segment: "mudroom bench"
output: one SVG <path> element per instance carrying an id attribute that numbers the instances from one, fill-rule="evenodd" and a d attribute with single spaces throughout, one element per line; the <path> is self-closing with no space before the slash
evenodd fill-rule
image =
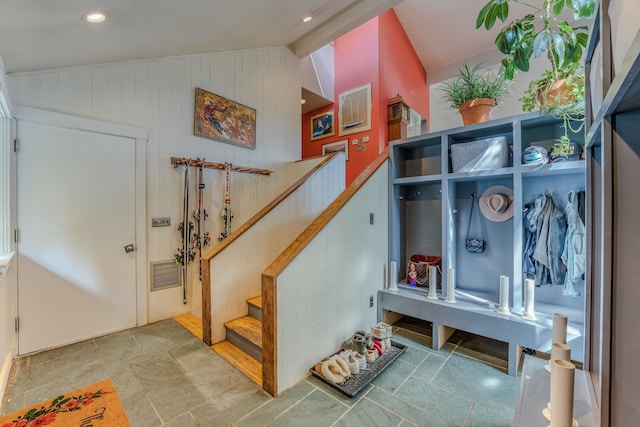
<path id="1" fill-rule="evenodd" d="M 382 321 L 384 310 L 432 322 L 432 349 L 439 351 L 457 329 L 508 343 L 508 373 L 512 376 L 517 376 L 522 349 L 527 348 L 550 352 L 551 339 L 552 315 L 536 312 L 537 320 L 533 321 L 523 319 L 519 314 L 501 315 L 496 312 L 497 303 L 458 291 L 456 291 L 456 304 L 445 302 L 441 294 L 437 300 L 426 298 L 426 293 L 418 290 L 401 287 L 396 291 L 384 289 L 378 291 L 378 319 Z M 570 325 L 568 336 L 568 343 L 572 348 L 572 359 L 581 360 L 581 352 L 582 338 L 570 332 L 575 329 Z M 573 346 L 571 340 L 577 340 Z M 575 351 L 577 357 L 573 357 Z"/>

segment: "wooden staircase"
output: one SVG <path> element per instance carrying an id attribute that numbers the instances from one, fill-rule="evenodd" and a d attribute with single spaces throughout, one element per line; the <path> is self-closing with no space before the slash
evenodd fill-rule
<path id="1" fill-rule="evenodd" d="M 217 353 L 259 385 L 262 387 L 262 297 L 258 296 L 247 300 L 249 311 L 249 315 L 225 323 L 226 333 L 226 340 L 213 345 L 212 349 Z"/>

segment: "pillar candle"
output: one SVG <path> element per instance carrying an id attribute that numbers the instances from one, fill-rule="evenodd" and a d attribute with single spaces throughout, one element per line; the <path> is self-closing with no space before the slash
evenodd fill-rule
<path id="1" fill-rule="evenodd" d="M 437 285 L 437 267 L 433 266 L 429 266 L 429 285 L 427 298 L 432 299 L 438 299 L 436 291 Z"/>
<path id="2" fill-rule="evenodd" d="M 529 320 L 536 320 L 536 317 L 534 307 L 534 303 L 535 299 L 534 295 L 535 283 L 533 279 L 525 279 L 525 308 L 522 317 Z"/>
<path id="3" fill-rule="evenodd" d="M 397 273 L 397 263 L 393 261 L 390 262 L 390 267 L 389 290 L 394 291 L 398 290 L 397 286 L 397 282 L 398 278 Z"/>
<path id="4" fill-rule="evenodd" d="M 575 365 L 570 362 L 563 360 L 555 360 L 553 363 L 551 388 L 550 427 L 565 427 L 573 425 L 574 382 L 575 374 Z"/>
<path id="5" fill-rule="evenodd" d="M 449 268 L 448 270 L 447 283 L 447 295 L 445 299 L 445 302 L 450 303 L 456 303 L 454 292 L 455 290 L 455 269 L 453 268 Z"/>
<path id="6" fill-rule="evenodd" d="M 561 343 L 566 344 L 567 340 L 567 334 L 568 316 L 560 313 L 554 313 L 553 317 L 552 330 L 552 343 Z"/>
<path id="7" fill-rule="evenodd" d="M 500 295 L 499 306 L 497 310 L 499 314 L 507 315 L 511 314 L 509 307 L 509 277 L 501 275 L 500 278 Z"/>
<path id="8" fill-rule="evenodd" d="M 571 355 L 571 348 L 566 344 L 556 342 L 552 344 L 551 358 L 550 359 L 549 364 L 545 366 L 545 370 L 550 373 L 551 371 L 552 362 L 555 360 L 561 360 L 570 361 Z"/>

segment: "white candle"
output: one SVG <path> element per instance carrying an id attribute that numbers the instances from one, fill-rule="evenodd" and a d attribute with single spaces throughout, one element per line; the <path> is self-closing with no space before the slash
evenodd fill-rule
<path id="1" fill-rule="evenodd" d="M 509 307 L 509 276 L 500 275 L 500 295 L 499 306 L 497 310 L 499 314 L 507 315 L 511 314 Z"/>
<path id="2" fill-rule="evenodd" d="M 566 344 L 567 338 L 567 330 L 568 318 L 566 315 L 559 313 L 554 313 L 553 317 L 552 328 L 552 343 L 561 343 Z"/>
<path id="3" fill-rule="evenodd" d="M 389 282 L 389 290 L 394 291 L 398 289 L 397 286 L 397 278 L 398 280 L 397 271 L 397 264 L 395 261 L 391 261 L 390 264 L 390 270 L 389 275 L 390 273 Z"/>
<path id="4" fill-rule="evenodd" d="M 554 360 L 563 360 L 570 361 L 571 353 L 571 348 L 567 344 L 559 343 L 553 343 L 552 346 L 551 355 L 548 364 L 544 366 L 545 370 L 549 373 L 551 373 L 551 367 Z"/>
<path id="5" fill-rule="evenodd" d="M 534 299 L 535 301 L 534 295 L 535 283 L 533 279 L 525 279 L 525 308 L 522 317 L 529 320 L 536 320 L 536 317 L 534 309 Z"/>
<path id="6" fill-rule="evenodd" d="M 451 303 L 455 303 L 456 302 L 454 293 L 455 289 L 455 269 L 453 268 L 448 268 L 447 285 L 447 295 L 445 299 L 445 302 Z"/>
<path id="7" fill-rule="evenodd" d="M 427 298 L 432 299 L 438 299 L 436 291 L 437 285 L 437 267 L 433 266 L 429 266 L 429 285 Z"/>
<path id="8" fill-rule="evenodd" d="M 575 365 L 570 362 L 563 360 L 554 360 L 553 365 L 552 372 L 550 418 L 550 427 L 562 427 L 575 425 L 573 421 L 574 391 Z"/>

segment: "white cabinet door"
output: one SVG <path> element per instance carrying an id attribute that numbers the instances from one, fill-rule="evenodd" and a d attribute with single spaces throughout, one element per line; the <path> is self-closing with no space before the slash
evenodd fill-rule
<path id="1" fill-rule="evenodd" d="M 18 132 L 20 147 L 18 154 L 18 226 L 20 230 L 20 241 L 18 245 L 18 308 L 20 320 L 19 353 L 23 354 L 67 344 L 136 325 L 136 253 L 125 253 L 125 245 L 135 244 L 135 139 L 19 121 Z"/>

